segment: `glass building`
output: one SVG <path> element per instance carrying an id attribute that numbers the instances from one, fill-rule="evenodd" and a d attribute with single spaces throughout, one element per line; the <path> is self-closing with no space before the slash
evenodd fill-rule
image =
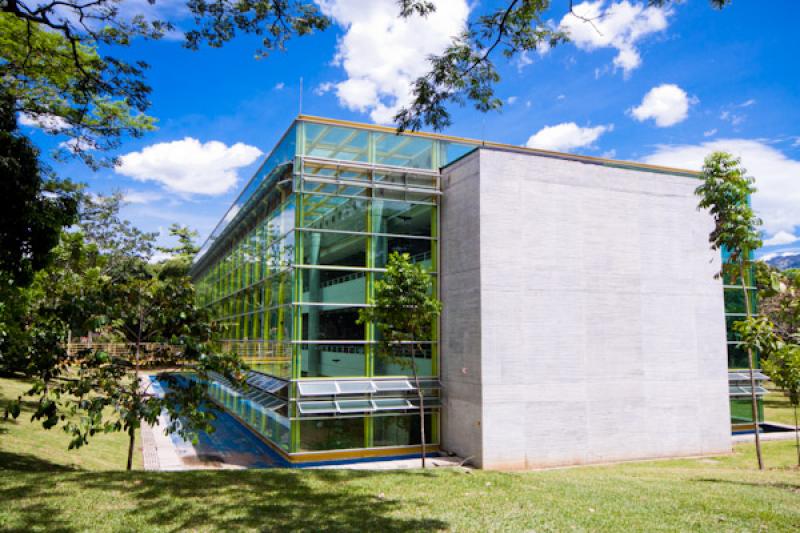
<path id="1" fill-rule="evenodd" d="M 438 243 L 439 168 L 473 149 L 474 145 L 425 134 L 397 136 L 392 129 L 355 127 L 332 121 L 301 117 L 290 127 L 201 249 L 192 269 L 201 305 L 210 307 L 224 334 L 221 349 L 241 354 L 257 372 L 251 376 L 251 390 L 241 395 L 221 380 L 212 386 L 213 396 L 292 461 L 310 461 L 352 457 L 353 453 L 337 450 L 358 450 L 357 456 L 401 455 L 418 452 L 420 442 L 417 394 L 408 371 L 376 353 L 376 327 L 357 323 L 359 308 L 366 306 L 391 252 L 405 252 L 436 276 Z M 437 325 L 416 363 L 426 398 L 426 442 L 437 448 L 439 399 Z"/>
<path id="2" fill-rule="evenodd" d="M 740 279 L 734 279 L 729 273 L 725 273 L 723 280 L 727 342 L 731 419 L 733 433 L 754 431 L 751 394 L 751 385 L 748 367 L 748 352 L 739 346 L 739 339 L 733 328 L 733 323 L 745 319 L 747 314 L 745 294 Z M 758 298 L 754 270 L 751 269 L 745 273 L 746 278 L 745 282 L 751 314 L 757 314 Z M 758 370 L 753 376 L 757 382 L 756 391 L 758 398 L 757 414 L 759 421 L 764 421 L 763 397 L 768 390 L 761 384 L 769 378 Z M 754 367 L 760 368 L 758 353 L 754 355 Z M 723 261 L 727 261 L 729 255 L 723 250 Z"/>
<path id="3" fill-rule="evenodd" d="M 375 325 L 357 323 L 359 309 L 369 304 L 390 252 L 405 252 L 431 272 L 438 292 L 441 168 L 473 151 L 478 146 L 500 146 L 426 133 L 395 134 L 394 129 L 300 115 L 289 128 L 201 248 L 192 269 L 201 305 L 209 307 L 222 332 L 221 349 L 238 353 L 253 367 L 247 391 L 240 391 L 221 378 L 210 385 L 212 397 L 261 436 L 291 463 L 419 454 L 420 440 L 417 392 L 406 368 L 391 363 L 377 350 Z M 415 360 L 425 398 L 426 443 L 435 451 L 440 441 L 439 324 L 434 324 L 424 352 Z M 726 307 L 732 314 L 738 309 L 733 288 L 726 288 Z M 738 363 L 739 353 L 731 347 L 729 361 Z"/>

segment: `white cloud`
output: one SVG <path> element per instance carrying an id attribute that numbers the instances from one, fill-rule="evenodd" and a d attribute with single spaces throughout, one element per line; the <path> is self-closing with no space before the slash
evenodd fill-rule
<path id="1" fill-rule="evenodd" d="M 20 113 L 18 117 L 19 124 L 24 126 L 40 128 L 50 133 L 57 133 L 69 128 L 70 124 L 64 119 L 58 116 L 46 114 L 32 115 L 24 113 Z"/>
<path id="2" fill-rule="evenodd" d="M 509 96 L 506 100 L 507 104 L 509 105 L 513 105 L 518 99 L 518 97 L 516 96 Z"/>
<path id="3" fill-rule="evenodd" d="M 651 89 L 644 97 L 640 105 L 630 110 L 633 117 L 638 121 L 642 122 L 648 119 L 653 119 L 658 127 L 668 127 L 683 121 L 687 118 L 690 104 L 695 103 L 695 99 L 690 99 L 685 91 L 675 84 L 663 84 Z"/>
<path id="4" fill-rule="evenodd" d="M 709 130 L 703 132 L 703 136 L 706 137 L 710 137 L 714 135 L 718 132 L 718 129 L 717 128 L 713 128 Z"/>
<path id="5" fill-rule="evenodd" d="M 737 126 L 741 124 L 746 119 L 745 115 L 736 114 L 726 110 L 727 111 L 722 111 L 719 118 L 724 121 L 730 122 L 731 126 Z"/>
<path id="6" fill-rule="evenodd" d="M 579 127 L 575 122 L 569 122 L 543 128 L 529 138 L 526 144 L 526 147 L 557 151 L 570 151 L 577 148 L 589 146 L 593 144 L 603 133 L 613 130 L 613 124 L 596 126 L 597 127 Z"/>
<path id="7" fill-rule="evenodd" d="M 249 165 L 263 153 L 258 148 L 241 143 L 237 143 L 229 147 L 218 141 L 201 142 L 191 137 L 187 137 L 181 140 L 150 145 L 139 152 L 132 152 L 121 156 L 116 172 L 139 181 L 155 181 L 170 190 L 181 193 L 191 193 L 211 195 L 222 194 L 234 187 L 238 179 L 237 169 Z"/>
<path id="8" fill-rule="evenodd" d="M 279 91 L 284 89 L 285 87 L 285 83 L 283 82 L 278 82 L 274 87 L 274 89 Z"/>
<path id="9" fill-rule="evenodd" d="M 520 72 L 533 63 L 533 59 L 532 59 L 527 51 L 522 51 L 517 57 L 516 61 L 517 67 L 518 72 Z"/>
<path id="10" fill-rule="evenodd" d="M 753 105 L 756 103 L 756 100 L 751 98 L 740 104 L 737 107 L 743 108 L 752 106 Z"/>
<path id="11" fill-rule="evenodd" d="M 667 145 L 658 147 L 656 152 L 644 158 L 644 162 L 682 168 L 701 169 L 704 158 L 713 151 L 720 150 L 729 152 L 741 158 L 743 165 L 756 180 L 757 193 L 753 196 L 753 206 L 765 223 L 763 227 L 767 235 L 776 236 L 780 232 L 794 233 L 796 228 L 800 223 L 800 161 L 791 159 L 780 151 L 763 142 L 745 139 L 720 139 L 706 142 L 698 145 Z"/>
<path id="12" fill-rule="evenodd" d="M 129 190 L 124 193 L 123 198 L 124 202 L 132 204 L 148 204 L 162 199 L 164 194 L 154 191 L 139 191 Z"/>
<path id="13" fill-rule="evenodd" d="M 398 17 L 399 9 L 397 0 L 374 0 L 368 3 L 361 0 L 316 0 L 323 11 L 346 31 L 338 43 L 334 62 L 344 69 L 348 79 L 337 84 L 335 89 L 340 104 L 351 110 L 369 113 L 372 120 L 381 123 L 390 123 L 398 109 L 410 101 L 410 86 L 413 81 L 429 69 L 427 56 L 442 52 L 454 36 L 462 32 L 470 9 L 466 0 L 436 0 L 436 11 L 425 17 L 415 16 L 404 19 Z"/>
<path id="14" fill-rule="evenodd" d="M 673 13 L 669 10 L 653 7 L 647 7 L 643 4 L 637 3 L 633 4 L 626 0 L 611 3 L 607 8 L 605 0 L 583 2 L 574 6 L 574 13 L 583 18 L 568 13 L 561 20 L 559 28 L 569 33 L 572 42 L 580 49 L 588 51 L 604 48 L 613 48 L 617 50 L 617 54 L 613 61 L 614 67 L 622 69 L 627 75 L 641 64 L 641 57 L 637 48 L 637 43 L 648 35 L 662 31 L 668 27 L 668 17 Z"/>
<path id="15" fill-rule="evenodd" d="M 316 87 L 313 92 L 317 95 L 321 96 L 329 92 L 335 88 L 335 84 L 331 82 L 323 82 Z"/>
<path id="16" fill-rule="evenodd" d="M 82 137 L 76 137 L 59 143 L 59 147 L 73 153 L 78 153 L 96 150 L 97 146 L 93 140 Z"/>
<path id="17" fill-rule="evenodd" d="M 786 231 L 779 231 L 770 238 L 763 241 L 764 246 L 770 246 L 785 245 L 794 243 L 800 240 L 800 237 L 798 237 L 793 234 Z"/>

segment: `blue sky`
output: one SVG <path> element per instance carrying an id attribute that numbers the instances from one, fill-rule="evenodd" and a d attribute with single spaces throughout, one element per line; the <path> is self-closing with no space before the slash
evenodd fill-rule
<path id="1" fill-rule="evenodd" d="M 767 10 L 762 3 L 738 0 L 721 12 L 711 9 L 707 0 L 688 0 L 663 10 L 645 9 L 640 2 L 595 1 L 578 4 L 575 11 L 591 16 L 599 15 L 596 29 L 565 14 L 567 1 L 555 0 L 548 18 L 571 32 L 574 42 L 509 62 L 497 57 L 503 79 L 496 90 L 506 103 L 502 112 L 483 114 L 468 108 L 453 107 L 454 125 L 445 133 L 592 155 L 697 168 L 706 152 L 723 148 L 740 155 L 761 189 L 753 203 L 765 222 L 766 254 L 800 250 L 800 71 L 794 43 L 800 3 L 792 0 L 775 1 Z M 221 49 L 185 50 L 178 35 L 156 42 L 138 42 L 120 55 L 149 62 L 148 79 L 153 89 L 150 114 L 158 118 L 158 129 L 141 139 L 127 140 L 119 151 L 125 163 L 119 168 L 93 172 L 77 162 L 53 165 L 60 175 L 87 183 L 96 192 L 124 191 L 130 200 L 124 214 L 144 230 L 159 231 L 176 222 L 194 227 L 205 238 L 299 110 L 300 78 L 304 78 L 303 113 L 368 122 L 383 122 L 406 97 L 408 81 L 425 70 L 425 55 L 439 51 L 467 17 L 483 12 L 494 2 L 469 3 L 464 0 L 435 0 L 439 12 L 427 20 L 397 21 L 395 0 L 318 0 L 336 23 L 325 33 L 290 41 L 287 51 L 256 61 L 257 38 L 242 35 Z M 61 140 L 27 125 L 35 141 L 46 150 Z M 181 18 L 181 2 L 157 2 L 157 10 Z M 131 9 L 152 10 L 146 3 L 134 0 Z M 178 27 L 190 27 L 186 19 Z"/>

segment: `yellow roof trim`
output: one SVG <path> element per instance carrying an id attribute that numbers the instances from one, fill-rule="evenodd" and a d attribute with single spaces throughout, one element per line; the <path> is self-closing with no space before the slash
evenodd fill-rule
<path id="1" fill-rule="evenodd" d="M 687 174 L 697 176 L 701 172 L 679 168 L 662 166 L 623 160 L 618 160 L 537 149 L 502 143 L 483 141 L 474 139 L 427 132 L 411 132 L 405 131 L 403 135 L 471 144 L 484 147 L 521 152 L 550 157 L 555 157 L 597 164 L 629 167 L 666 173 Z M 337 126 L 352 127 L 387 133 L 396 133 L 396 128 L 352 121 L 300 114 L 295 120 Z"/>

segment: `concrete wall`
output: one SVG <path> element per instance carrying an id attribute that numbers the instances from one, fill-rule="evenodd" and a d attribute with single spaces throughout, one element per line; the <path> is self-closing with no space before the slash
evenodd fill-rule
<path id="1" fill-rule="evenodd" d="M 443 179 L 442 238 L 442 294 L 445 307 L 442 332 L 442 378 L 446 393 L 442 445 L 460 454 L 474 455 L 476 463 L 486 468 L 516 469 L 725 452 L 731 448 L 722 287 L 713 274 L 719 269 L 719 256 L 708 249 L 707 237 L 712 225 L 711 217 L 696 210 L 695 179 L 494 150 L 481 150 L 445 170 Z"/>

